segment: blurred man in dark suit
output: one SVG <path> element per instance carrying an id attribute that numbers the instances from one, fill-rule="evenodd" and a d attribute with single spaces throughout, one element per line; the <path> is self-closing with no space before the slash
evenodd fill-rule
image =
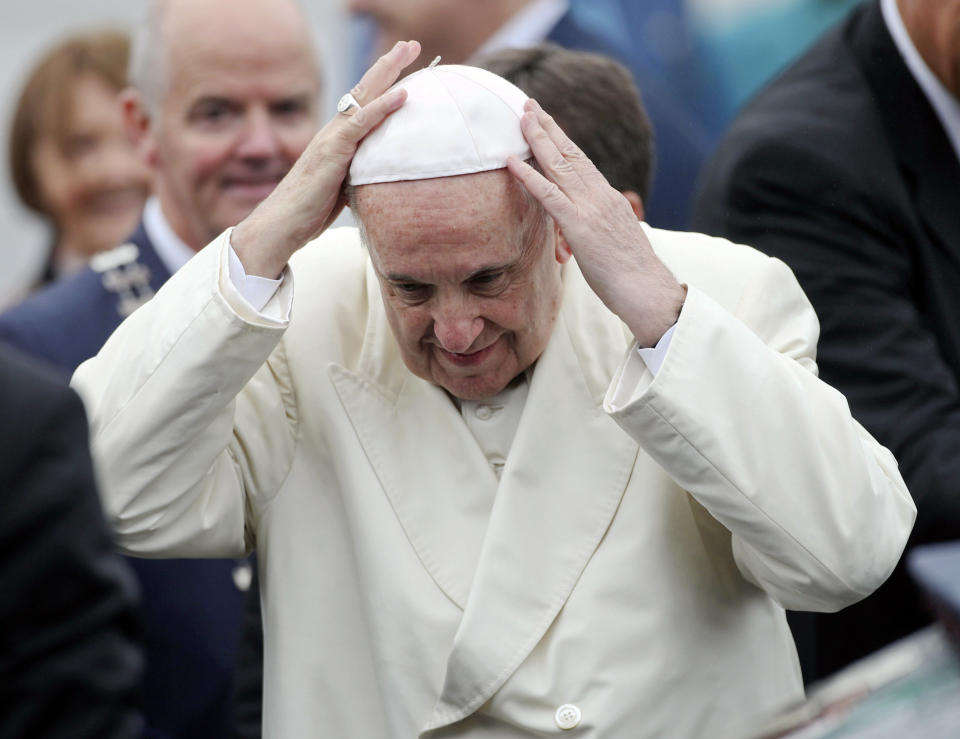
<path id="1" fill-rule="evenodd" d="M 120 556 L 116 554 L 100 509 L 88 446 L 87 422 L 80 400 L 53 372 L 0 343 L 0 592 L 0 737 L 42 737 L 46 739 L 132 739 L 141 736 L 143 722 L 134 704 L 142 663 L 135 580 Z"/>
<path id="2" fill-rule="evenodd" d="M 309 142 L 318 124 L 321 81 L 317 60 L 302 13 L 294 2 L 262 0 L 153 0 L 133 45 L 131 77 L 134 87 L 121 96 L 128 128 L 154 175 L 156 196 L 147 202 L 141 224 L 128 243 L 96 256 L 87 270 L 37 294 L 0 317 L 0 338 L 52 362 L 69 375 L 81 361 L 95 354 L 122 319 L 146 302 L 177 269 L 219 232 L 244 218 L 276 185 Z M 230 560 L 130 560 L 141 582 L 147 626 L 147 665 L 141 700 L 152 738 L 215 739 L 227 734 L 227 710 L 244 594 L 250 579 L 249 563 Z"/>
<path id="3" fill-rule="evenodd" d="M 620 61 L 630 69 L 656 134 L 656 157 L 651 194 L 647 203 L 647 220 L 654 226 L 679 230 L 686 227 L 697 174 L 714 140 L 700 119 L 677 93 L 658 79 L 631 49 L 565 0 L 502 0 L 483 2 L 466 0 L 350 0 L 349 7 L 355 12 L 372 18 L 376 27 L 375 53 L 380 54 L 400 39 L 418 39 L 422 45 L 421 61 L 425 64 L 439 55 L 445 64 L 463 63 L 469 58 L 513 47 L 525 47 L 547 40 L 569 49 L 602 53 Z"/>
<path id="4" fill-rule="evenodd" d="M 913 543 L 960 537 L 960 320 L 960 0 L 876 0 L 863 4 L 742 110 L 707 169 L 694 220 L 694 228 L 753 245 L 785 260 L 793 268 L 823 324 L 817 359 L 823 379 L 846 394 L 855 415 L 896 457 L 919 510 Z M 801 647 L 809 679 L 827 674 L 924 624 L 928 618 L 902 566 L 876 594 L 838 614 L 816 617 L 814 651 Z"/>

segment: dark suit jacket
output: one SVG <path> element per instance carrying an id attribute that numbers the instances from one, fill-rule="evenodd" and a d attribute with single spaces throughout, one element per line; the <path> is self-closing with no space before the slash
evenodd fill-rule
<path id="1" fill-rule="evenodd" d="M 238 564 L 231 560 L 153 560 L 126 558 L 140 581 L 145 621 L 146 669 L 140 693 L 140 705 L 147 719 L 149 738 L 214 739 L 228 735 L 228 706 L 244 595 L 234 584 L 233 573 Z M 52 363 L 68 377 L 80 362 L 94 355 L 131 308 L 157 290 L 170 276 L 141 226 L 130 240 L 139 250 L 135 260 L 103 270 L 86 269 L 35 294 L 0 317 L 0 339 Z"/>
<path id="2" fill-rule="evenodd" d="M 707 169 L 695 211 L 694 228 L 749 244 L 785 260 L 794 270 L 820 316 L 822 330 L 817 360 L 824 380 L 845 393 L 856 418 L 895 454 L 919 510 L 912 543 L 960 537 L 960 165 L 935 113 L 905 65 L 886 28 L 877 2 L 869 2 L 857 9 L 745 107 L 729 131 Z M 840 614 L 817 618 L 819 673 L 824 674 L 924 624 L 928 618 L 902 566 L 877 593 Z"/>
<path id="3" fill-rule="evenodd" d="M 115 551 L 100 509 L 88 447 L 87 422 L 79 399 L 56 374 L 9 348 L 0 346 L 0 611 L 0 737 L 91 738 L 140 737 L 144 722 L 134 705 L 142 665 L 135 579 Z"/>
<path id="4" fill-rule="evenodd" d="M 547 36 L 547 40 L 571 49 L 602 53 L 617 60 L 630 69 L 641 95 L 645 108 L 654 130 L 655 158 L 651 192 L 645 202 L 646 220 L 654 226 L 677 230 L 686 229 L 697 176 L 713 143 L 709 134 L 695 115 L 687 109 L 678 95 L 667 87 L 640 63 L 639 57 L 621 46 L 617 40 L 607 38 L 578 19 L 572 10 L 565 14 Z"/>
<path id="5" fill-rule="evenodd" d="M 125 316 L 123 299 L 125 284 L 114 285 L 109 290 L 105 285 L 104 272 L 86 268 L 80 272 L 65 278 L 33 294 L 20 304 L 0 315 L 0 338 L 50 363 L 68 375 L 82 362 L 95 354 Z M 141 226 L 130 239 L 139 251 L 136 260 L 109 271 L 119 276 L 136 271 L 146 279 L 131 285 L 129 291 L 147 298 L 170 277 L 169 271 L 162 263 Z"/>

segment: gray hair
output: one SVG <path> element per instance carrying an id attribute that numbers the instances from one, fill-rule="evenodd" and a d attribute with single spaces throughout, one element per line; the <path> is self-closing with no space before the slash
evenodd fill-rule
<path id="1" fill-rule="evenodd" d="M 169 80 L 163 25 L 162 0 L 148 0 L 147 5 L 134 31 L 129 64 L 129 82 L 141 95 L 144 105 L 151 117 L 156 118 L 161 103 L 168 90 Z"/>
<path id="2" fill-rule="evenodd" d="M 164 0 L 147 0 L 146 7 L 135 28 L 132 38 L 128 75 L 131 85 L 140 93 L 146 112 L 157 121 L 162 102 L 169 91 L 170 81 L 168 38 L 165 26 Z M 316 53 L 311 35 L 308 33 L 318 86 L 322 85 L 323 77 L 322 63 Z M 296 7 L 303 13 L 303 6 L 301 0 L 291 0 Z"/>

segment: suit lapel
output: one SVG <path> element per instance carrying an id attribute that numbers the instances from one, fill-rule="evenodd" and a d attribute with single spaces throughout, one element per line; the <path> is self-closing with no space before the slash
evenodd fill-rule
<path id="1" fill-rule="evenodd" d="M 602 410 L 603 395 L 621 357 L 625 339 L 621 323 L 605 310 L 584 310 L 585 304 L 599 302 L 584 284 L 575 266 L 571 265 L 565 278 L 567 285 L 564 307 L 548 347 L 536 365 L 527 401 L 499 486 L 467 604 L 448 662 L 444 688 L 425 730 L 435 729 L 466 717 L 484 703 L 521 664 L 556 617 L 605 532 L 617 508 L 635 463 L 638 447 Z"/>
<path id="2" fill-rule="evenodd" d="M 960 194 L 960 165 L 952 148 L 945 140 L 943 150 L 938 153 L 931 153 L 924 166 L 915 161 L 916 189 L 915 193 L 917 210 L 927 229 L 941 249 L 946 254 L 960 267 L 960 208 L 958 208 L 958 194 Z"/>
<path id="3" fill-rule="evenodd" d="M 850 46 L 870 87 L 901 166 L 911 186 L 917 210 L 928 231 L 947 256 L 960 266 L 960 249 L 957 245 L 960 234 L 960 210 L 956 203 L 960 187 L 960 163 L 936 113 L 904 62 L 885 24 L 879 3 L 864 7 L 849 32 Z"/>
<path id="4" fill-rule="evenodd" d="M 155 293 L 172 275 L 157 253 L 142 222 L 129 240 L 137 246 L 139 251 L 138 260 L 150 269 L 149 285 Z"/>

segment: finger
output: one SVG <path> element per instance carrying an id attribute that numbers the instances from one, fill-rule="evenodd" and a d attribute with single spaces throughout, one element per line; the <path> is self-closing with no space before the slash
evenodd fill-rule
<path id="1" fill-rule="evenodd" d="M 524 108 L 535 116 L 538 123 L 565 160 L 569 162 L 573 170 L 582 178 L 591 179 L 597 176 L 603 177 L 589 158 L 563 131 L 553 118 L 539 104 L 535 99 L 531 98 L 525 102 Z"/>
<path id="2" fill-rule="evenodd" d="M 351 156 L 361 140 L 390 114 L 399 108 L 407 98 L 408 93 L 406 89 L 399 88 L 390 90 L 347 116 L 337 115 L 328 126 L 333 127 L 334 141 L 340 142 L 336 149 L 347 155 Z"/>
<path id="3" fill-rule="evenodd" d="M 534 98 L 529 98 L 524 105 L 525 110 L 533 113 L 537 120 L 560 151 L 566 155 L 581 158 L 587 158 L 582 151 L 562 130 L 550 114 L 545 111 Z"/>
<path id="4" fill-rule="evenodd" d="M 419 56 L 421 47 L 418 41 L 398 41 L 388 52 L 379 58 L 352 89 L 351 93 L 362 106 L 379 96 L 397 80 L 401 72 Z"/>
<path id="5" fill-rule="evenodd" d="M 544 128 L 535 111 L 529 109 L 521 118 L 520 123 L 522 132 L 543 172 L 547 177 L 558 185 L 563 192 L 573 197 L 582 194 L 584 187 L 579 174 L 575 169 L 572 163 L 560 150 Z"/>
<path id="6" fill-rule="evenodd" d="M 507 168 L 521 183 L 543 206 L 547 212 L 562 228 L 574 215 L 575 207 L 570 200 L 557 185 L 518 157 L 512 155 L 507 158 Z"/>
<path id="7" fill-rule="evenodd" d="M 342 153 L 351 154 L 360 140 L 402 104 L 406 97 L 406 90 L 389 89 L 404 68 L 417 58 L 420 52 L 420 44 L 415 41 L 399 41 L 385 54 L 378 59 L 350 92 L 361 106 L 344 115 L 338 113 L 328 125 L 335 131 L 335 140 L 341 142 Z"/>

